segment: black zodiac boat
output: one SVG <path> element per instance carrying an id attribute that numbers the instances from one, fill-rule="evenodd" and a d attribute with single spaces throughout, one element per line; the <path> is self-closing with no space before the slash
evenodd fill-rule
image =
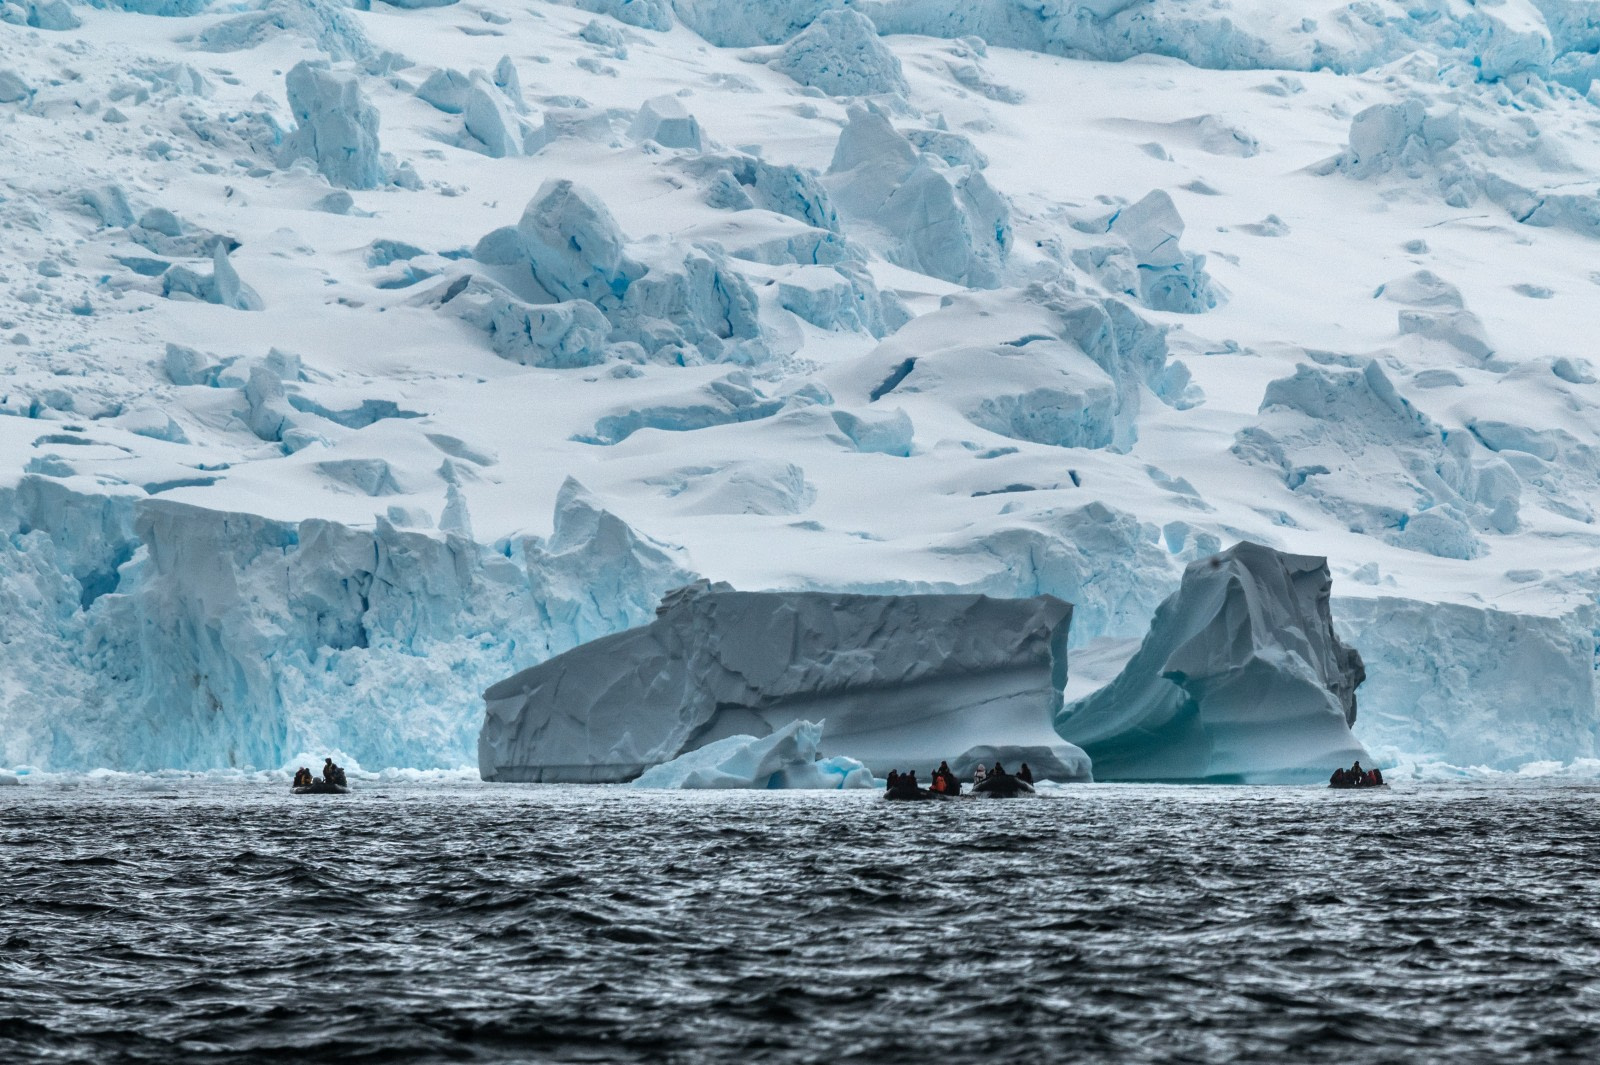
<path id="1" fill-rule="evenodd" d="M 1363 790 L 1386 789 L 1389 785 L 1383 782 L 1370 782 L 1364 779 L 1351 781 L 1331 782 L 1327 785 L 1330 789 L 1345 790 Z"/>
<path id="2" fill-rule="evenodd" d="M 292 793 L 298 795 L 347 794 L 351 791 L 349 786 L 332 783 L 319 779 L 309 785 L 292 787 Z"/>
<path id="3" fill-rule="evenodd" d="M 1014 775 L 1008 774 L 1001 776 L 990 775 L 972 787 L 972 797 L 1003 798 L 1012 798 L 1037 795 L 1036 791 L 1030 783 Z"/>
<path id="4" fill-rule="evenodd" d="M 900 781 L 885 791 L 884 798 L 890 801 L 910 801 L 951 800 L 965 798 L 1013 798 L 1037 795 L 1033 785 L 1011 774 L 1001 777 L 991 776 L 973 786 L 970 792 L 957 795 L 919 787 L 907 780 Z"/>

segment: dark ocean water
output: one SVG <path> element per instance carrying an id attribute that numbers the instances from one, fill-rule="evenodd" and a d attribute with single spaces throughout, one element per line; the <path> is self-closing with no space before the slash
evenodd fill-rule
<path id="1" fill-rule="evenodd" d="M 1032 800 L 895 805 L 868 794 L 653 794 L 606 788 L 372 784 L 347 797 L 291 797 L 276 785 L 184 781 L 123 786 L 38 782 L 0 790 L 0 1061 L 171 1062 L 319 1061 L 960 1062 L 995 1060 L 1146 1062 L 1600 1061 L 1600 789 L 1582 786 L 1403 786 L 1378 794 L 1305 789 L 1082 786 Z"/>

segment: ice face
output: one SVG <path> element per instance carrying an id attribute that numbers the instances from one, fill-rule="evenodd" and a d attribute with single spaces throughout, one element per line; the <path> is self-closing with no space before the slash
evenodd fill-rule
<path id="1" fill-rule="evenodd" d="M 858 596 L 817 593 L 742 593 L 702 583 L 669 595 L 652 624 L 595 641 L 500 682 L 485 693 L 487 712 L 479 744 L 481 772 L 486 780 L 611 781 L 631 779 L 647 769 L 731 735 L 765 736 L 797 720 L 827 719 L 819 749 L 823 755 L 856 757 L 878 774 L 896 766 L 933 765 L 982 744 L 1059 745 L 1048 724 L 1066 676 L 1065 643 L 1072 607 L 1051 597 L 1008 601 L 976 596 Z"/>
<path id="2" fill-rule="evenodd" d="M 1365 677 L 1361 656 L 1336 638 L 1329 611 L 1330 579 L 1325 560 L 1284 554 L 1244 542 L 1223 553 L 1188 566 L 1180 589 L 1157 610 L 1148 635 L 1117 679 L 1095 694 L 1065 706 L 1056 717 L 1057 732 L 1089 753 L 1098 780 L 1245 781 L 1312 781 L 1326 777 L 1332 768 L 1369 756 L 1349 730 L 1356 717 L 1355 689 Z"/>

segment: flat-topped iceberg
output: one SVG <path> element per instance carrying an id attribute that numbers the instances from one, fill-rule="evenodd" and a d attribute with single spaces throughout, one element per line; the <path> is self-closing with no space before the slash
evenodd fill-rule
<path id="1" fill-rule="evenodd" d="M 1325 559 L 1284 554 L 1247 541 L 1187 567 L 1180 589 L 1159 607 L 1144 642 L 1115 680 L 1094 694 L 1064 707 L 1055 719 L 1058 732 L 1090 753 L 1096 779 L 1237 782 L 1293 782 L 1324 778 L 1335 767 L 1369 756 L 1350 731 L 1356 716 L 1355 690 L 1365 677 L 1361 656 L 1335 636 L 1329 610 L 1331 580 Z"/>
<path id="2" fill-rule="evenodd" d="M 1049 726 L 1066 678 L 1066 645 L 1072 607 L 1052 596 L 1007 600 L 978 595 L 856 595 L 825 593 L 748 593 L 702 581 L 665 596 L 654 623 L 597 639 L 503 681 L 486 691 L 486 717 L 479 741 L 479 768 L 486 781 L 630 781 L 651 767 L 733 736 L 768 737 L 797 721 L 825 721 L 816 749 L 820 758 L 855 757 L 880 776 L 892 768 L 930 768 L 979 746 L 1050 747 L 1061 765 L 1082 771 L 1081 753 L 1062 743 Z"/>

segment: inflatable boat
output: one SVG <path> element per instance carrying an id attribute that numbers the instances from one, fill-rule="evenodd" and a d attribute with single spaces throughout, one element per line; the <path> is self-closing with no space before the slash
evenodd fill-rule
<path id="1" fill-rule="evenodd" d="M 332 783 L 318 779 L 309 785 L 292 787 L 292 793 L 298 795 L 347 794 L 351 791 L 349 786 Z"/>
<path id="2" fill-rule="evenodd" d="M 1001 776 L 991 775 L 972 787 L 972 797 L 1003 798 L 1012 798 L 1037 795 L 1034 787 L 1028 782 L 1014 775 L 1008 774 Z"/>

